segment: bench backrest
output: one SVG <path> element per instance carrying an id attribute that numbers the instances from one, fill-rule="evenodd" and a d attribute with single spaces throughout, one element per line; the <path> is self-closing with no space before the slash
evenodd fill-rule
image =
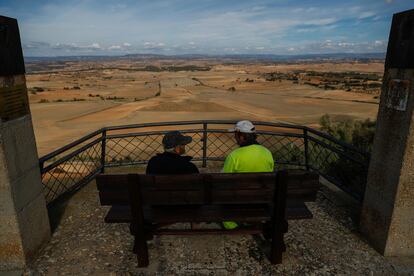
<path id="1" fill-rule="evenodd" d="M 140 175 L 136 174 L 122 175 L 102 175 L 97 177 L 97 183 L 102 205 L 121 205 L 128 204 L 129 200 L 129 196 L 128 183 L 134 183 L 140 187 L 143 205 L 190 205 L 199 204 L 203 205 L 212 204 L 230 204 L 253 203 L 270 203 L 273 199 L 273 194 L 276 183 L 276 173 L 244 174 L 223 174 L 218 174 L 169 175 Z"/>
<path id="2" fill-rule="evenodd" d="M 314 200 L 319 186 L 318 176 L 316 173 L 299 171 L 289 171 L 289 176 L 286 178 L 287 172 L 271 173 L 253 173 L 233 174 L 219 173 L 199 174 L 177 175 L 152 175 L 130 174 L 108 174 L 98 175 L 96 179 L 100 197 L 101 205 L 128 205 L 130 200 L 129 183 L 133 183 L 139 187 L 143 205 L 193 205 L 197 204 L 201 205 L 224 204 L 247 204 L 270 203 L 274 200 L 274 191 L 278 184 L 283 181 L 287 181 L 287 202 L 301 201 L 302 202 Z"/>

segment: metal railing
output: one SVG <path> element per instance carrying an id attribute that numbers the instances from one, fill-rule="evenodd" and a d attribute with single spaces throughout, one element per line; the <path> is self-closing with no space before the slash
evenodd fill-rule
<path id="1" fill-rule="evenodd" d="M 187 154 L 193 157 L 193 161 L 197 162 L 203 167 L 223 160 L 231 151 L 238 147 L 232 134 L 227 131 L 228 126 L 233 124 L 237 121 L 225 120 L 218 121 L 190 121 L 151 123 L 108 127 L 100 129 L 51 153 L 39 159 L 45 196 L 49 204 L 66 194 L 74 191 L 91 181 L 98 174 L 104 172 L 104 169 L 109 167 L 128 166 L 144 164 L 155 154 L 163 151 L 162 138 L 165 133 L 171 130 L 178 130 L 193 137 L 193 142 L 187 146 Z M 316 171 L 324 177 L 358 200 L 362 200 L 364 193 L 370 154 L 319 131 L 303 126 L 277 123 L 261 122 L 254 122 L 257 130 L 258 142 L 269 149 L 274 157 L 276 169 L 287 168 L 298 168 Z"/>

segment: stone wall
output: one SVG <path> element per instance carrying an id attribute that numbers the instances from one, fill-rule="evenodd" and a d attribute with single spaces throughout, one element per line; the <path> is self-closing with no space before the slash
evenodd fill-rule
<path id="1" fill-rule="evenodd" d="M 0 270 L 5 270 L 23 268 L 36 252 L 50 237 L 50 229 L 47 210 L 42 188 L 36 145 L 30 114 L 5 122 L 0 121 Z M 8 77 L 0 77 L 0 88 L 26 84 L 24 75 Z"/>

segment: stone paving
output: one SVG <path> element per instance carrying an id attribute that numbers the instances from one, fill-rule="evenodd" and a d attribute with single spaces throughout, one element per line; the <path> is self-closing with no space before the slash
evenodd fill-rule
<path id="1" fill-rule="evenodd" d="M 55 207 L 52 216 L 59 221 L 51 239 L 23 274 L 30 275 L 338 275 L 413 275 L 414 270 L 402 270 L 373 250 L 359 234 L 355 225 L 351 219 L 352 213 L 336 204 L 331 190 L 324 187 L 319 194 L 317 201 L 308 205 L 314 216 L 313 220 L 289 221 L 289 230 L 285 237 L 287 250 L 283 257 L 283 265 L 271 265 L 265 255 L 268 245 L 259 236 L 168 236 L 156 237 L 149 243 L 150 263 L 149 268 L 138 268 L 136 258 L 132 251 L 133 240 L 127 224 L 105 224 L 103 220 L 108 207 L 100 207 L 95 182 L 91 182 L 61 206 Z"/>

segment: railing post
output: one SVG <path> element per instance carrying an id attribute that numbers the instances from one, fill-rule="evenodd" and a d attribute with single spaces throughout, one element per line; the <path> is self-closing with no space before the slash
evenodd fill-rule
<path id="1" fill-rule="evenodd" d="M 309 166 L 309 154 L 308 145 L 309 147 L 308 142 L 308 131 L 305 127 L 304 132 L 304 145 L 305 149 L 303 150 L 305 150 L 304 155 L 305 153 L 305 166 L 307 171 L 309 171 L 310 167 Z"/>
<path id="2" fill-rule="evenodd" d="M 202 167 L 205 168 L 207 164 L 207 123 L 203 123 L 203 148 Z"/>
<path id="3" fill-rule="evenodd" d="M 42 182 L 43 185 L 43 173 L 44 165 L 44 161 L 40 161 L 39 164 L 40 174 Z M 45 186 L 42 187 L 45 188 Z"/>
<path id="4" fill-rule="evenodd" d="M 106 130 L 105 128 L 102 132 L 101 150 L 101 173 L 104 173 L 105 167 L 106 148 Z"/>

